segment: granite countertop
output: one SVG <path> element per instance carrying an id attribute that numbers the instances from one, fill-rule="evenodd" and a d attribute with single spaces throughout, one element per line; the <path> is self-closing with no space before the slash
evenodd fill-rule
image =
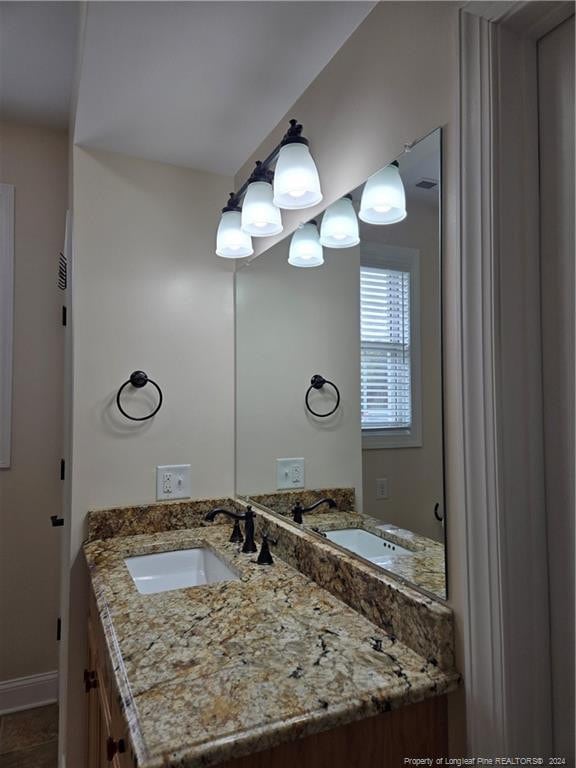
<path id="1" fill-rule="evenodd" d="M 257 566 L 254 556 L 242 554 L 229 540 L 229 525 L 211 526 L 91 540 L 84 548 L 91 581 L 132 744 L 140 768 L 210 766 L 287 741 L 451 691 L 459 684 L 459 673 L 440 669 L 357 613 L 276 556 L 274 566 Z M 123 561 L 126 556 L 207 545 L 238 573 L 240 580 L 147 595 L 139 594 Z"/>
<path id="2" fill-rule="evenodd" d="M 389 525 L 383 525 L 380 520 L 355 512 L 335 511 L 331 510 L 327 513 L 314 514 L 309 512 L 305 517 L 305 525 L 309 528 L 321 532 L 352 528 L 359 528 L 412 551 L 413 555 L 398 558 L 384 569 L 429 592 L 442 598 L 446 597 L 445 560 L 444 546 L 440 543 L 407 530 Z"/>

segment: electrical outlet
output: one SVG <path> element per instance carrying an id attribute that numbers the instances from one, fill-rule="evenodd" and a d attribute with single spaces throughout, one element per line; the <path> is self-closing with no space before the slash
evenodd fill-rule
<path id="1" fill-rule="evenodd" d="M 377 478 L 376 481 L 376 499 L 389 499 L 388 482 L 388 478 Z"/>
<path id="2" fill-rule="evenodd" d="M 304 468 L 305 462 L 304 458 L 284 458 L 276 460 L 276 483 L 277 489 L 303 488 L 305 484 L 305 472 Z"/>
<path id="3" fill-rule="evenodd" d="M 173 465 L 157 466 L 156 471 L 156 500 L 191 498 L 191 464 L 185 465 Z"/>

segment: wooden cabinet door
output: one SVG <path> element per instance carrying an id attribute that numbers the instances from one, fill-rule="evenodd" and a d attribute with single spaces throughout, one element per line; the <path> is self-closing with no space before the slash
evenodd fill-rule
<path id="1" fill-rule="evenodd" d="M 92 597 L 88 624 L 89 652 L 89 673 L 96 681 L 95 687 L 89 687 L 88 768 L 134 768 L 134 763 L 127 735 L 127 727 L 118 698 L 112 670 L 109 662 L 105 642 L 94 601 Z"/>
<path id="2" fill-rule="evenodd" d="M 104 724 L 100 704 L 98 686 L 99 682 L 97 678 L 96 667 L 96 655 L 91 643 L 89 643 L 89 650 L 88 667 L 85 671 L 85 679 L 84 681 L 88 698 L 88 727 L 87 732 L 88 736 L 87 763 L 88 768 L 102 768 L 103 764 Z"/>
<path id="3" fill-rule="evenodd" d="M 110 737 L 114 740 L 117 750 L 114 756 L 114 760 L 113 764 L 114 768 L 133 768 L 134 763 L 131 755 L 129 741 L 127 735 L 127 725 L 119 703 L 113 691 L 111 689 L 109 702 L 111 718 L 110 729 Z"/>

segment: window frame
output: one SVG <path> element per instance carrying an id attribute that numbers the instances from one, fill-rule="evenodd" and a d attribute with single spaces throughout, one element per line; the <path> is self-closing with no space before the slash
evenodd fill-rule
<path id="1" fill-rule="evenodd" d="M 14 294 L 14 185 L 0 184 L 0 469 L 8 469 L 11 465 L 11 431 L 13 352 L 13 316 Z"/>
<path id="2" fill-rule="evenodd" d="M 369 450 L 422 447 L 422 404 L 421 381 L 421 339 L 420 316 L 420 253 L 418 249 L 372 242 L 363 242 L 361 252 L 361 266 L 409 272 L 410 308 L 410 350 L 411 374 L 410 378 L 412 423 L 410 428 L 398 428 L 362 429 L 362 450 Z"/>

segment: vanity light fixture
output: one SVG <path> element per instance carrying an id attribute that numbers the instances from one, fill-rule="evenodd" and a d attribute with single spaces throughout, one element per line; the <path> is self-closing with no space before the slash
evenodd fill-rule
<path id="1" fill-rule="evenodd" d="M 241 258 L 253 254 L 250 236 L 270 236 L 283 232 L 279 208 L 290 209 L 301 209 L 313 206 L 323 200 L 318 172 L 309 150 L 309 142 L 302 134 L 303 126 L 293 119 L 288 130 L 281 141 L 263 161 L 257 161 L 255 169 L 248 180 L 235 192 L 231 193 L 227 206 L 222 211 L 223 215 L 218 230 L 216 254 L 229 258 Z M 276 162 L 276 169 L 271 169 Z M 239 231 L 244 237 L 240 238 Z"/>
<path id="2" fill-rule="evenodd" d="M 362 194 L 359 217 L 363 221 L 370 224 L 383 225 L 400 222 L 407 216 L 404 186 L 400 175 L 398 162 L 394 161 L 390 165 L 376 173 L 367 180 Z"/>
<path id="3" fill-rule="evenodd" d="M 275 235 L 281 233 L 283 229 L 280 209 L 273 203 L 273 190 L 271 182 L 274 175 L 272 171 L 263 168 L 261 162 L 257 161 L 255 170 L 252 175 L 245 194 L 242 207 L 241 222 L 242 230 L 252 236 L 261 237 Z"/>
<path id="4" fill-rule="evenodd" d="M 322 195 L 318 171 L 309 150 L 309 141 L 302 136 L 302 125 L 298 124 L 296 120 L 291 120 L 289 129 L 280 145 L 274 178 L 274 203 L 283 209 L 304 209 L 318 204 L 322 199 Z"/>
<path id="5" fill-rule="evenodd" d="M 323 246 L 331 248 L 350 248 L 360 243 L 358 222 L 351 195 L 347 195 L 328 207 L 323 216 L 320 232 L 320 241 Z"/>
<path id="6" fill-rule="evenodd" d="M 294 232 L 290 243 L 288 263 L 296 267 L 309 268 L 321 266 L 324 262 L 323 255 L 323 250 L 320 239 L 316 220 L 304 224 Z"/>
<path id="7" fill-rule="evenodd" d="M 236 203 L 232 192 L 228 204 L 223 210 L 217 233 L 216 254 L 221 257 L 234 259 L 247 257 L 253 254 L 252 241 L 250 235 L 242 231 L 241 226 L 241 209 Z"/>

